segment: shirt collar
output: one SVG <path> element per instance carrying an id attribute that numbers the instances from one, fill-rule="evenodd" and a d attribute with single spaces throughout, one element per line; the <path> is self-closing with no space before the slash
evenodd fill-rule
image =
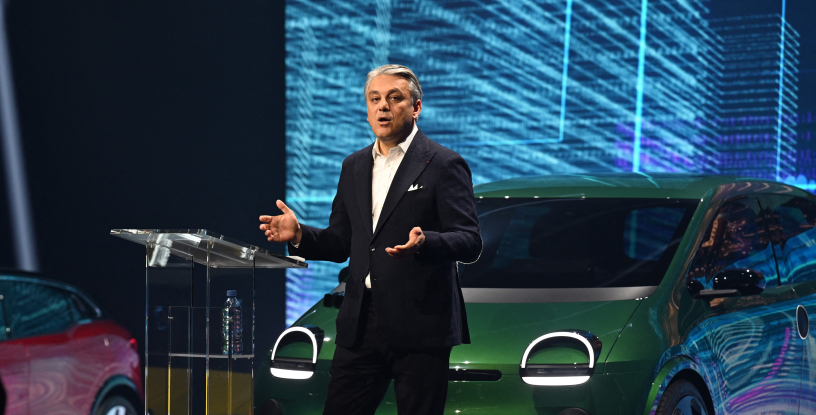
<path id="1" fill-rule="evenodd" d="M 403 154 L 407 153 L 409 147 L 418 130 L 416 123 L 414 123 L 413 129 L 410 135 L 402 142 L 397 145 L 401 149 Z M 372 155 L 375 160 L 378 157 L 387 157 L 379 152 L 378 147 L 378 138 L 373 147 L 372 151 Z"/>

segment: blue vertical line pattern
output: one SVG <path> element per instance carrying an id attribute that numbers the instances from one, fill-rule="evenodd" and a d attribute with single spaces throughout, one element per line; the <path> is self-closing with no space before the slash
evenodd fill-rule
<path id="1" fill-rule="evenodd" d="M 632 172 L 640 172 L 641 141 L 642 135 L 643 107 L 643 102 L 645 70 L 647 20 L 648 0 L 642 0 L 641 6 L 640 23 L 640 36 L 638 54 L 638 65 L 636 91 L 636 103 L 634 129 Z"/>
<path id="2" fill-rule="evenodd" d="M 561 96 L 561 104 L 559 126 L 559 131 L 558 142 L 562 142 L 564 138 L 564 133 L 566 110 L 567 91 L 568 79 L 569 58 L 572 9 L 573 0 L 566 0 L 565 20 L 564 43 Z"/>
<path id="3" fill-rule="evenodd" d="M 458 152 L 469 163 L 475 184 L 522 176 L 619 171 L 717 173 L 774 178 L 777 153 L 779 16 L 772 15 L 711 18 L 707 0 L 661 1 L 635 0 L 372 0 L 286 0 L 286 77 L 287 201 L 304 224 L 326 227 L 344 158 L 375 140 L 367 123 L 362 89 L 367 71 L 385 62 L 410 66 L 422 82 L 425 97 L 418 126 L 432 139 Z M 337 273 L 344 265 L 314 261 L 308 269 L 287 271 L 287 321 L 289 325 L 336 285 Z M 780 177 L 792 171 L 795 140 L 790 116 L 796 112 L 797 33 L 789 24 L 785 34 Z"/>
<path id="4" fill-rule="evenodd" d="M 786 14 L 786 0 L 782 0 L 781 22 L 780 47 L 779 73 L 777 121 L 777 143 L 776 166 L 776 180 L 781 181 L 780 166 L 782 155 L 782 109 L 784 97 L 783 95 L 784 89 L 784 77 L 785 55 Z"/>
<path id="5" fill-rule="evenodd" d="M 718 84 L 721 95 L 720 110 L 717 119 L 719 170 L 724 174 L 785 180 L 793 177 L 796 166 L 795 157 L 797 137 L 793 134 L 797 123 L 797 99 L 798 41 L 799 34 L 785 21 L 784 46 L 781 37 L 782 15 L 778 14 L 744 16 L 710 19 L 711 27 L 721 36 L 723 73 Z M 780 72 L 780 58 L 783 62 Z"/>

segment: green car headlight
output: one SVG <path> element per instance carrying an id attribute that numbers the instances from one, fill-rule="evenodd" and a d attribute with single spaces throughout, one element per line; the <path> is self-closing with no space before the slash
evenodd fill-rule
<path id="1" fill-rule="evenodd" d="M 565 386 L 582 384 L 589 380 L 594 371 L 602 346 L 601 341 L 591 333 L 580 330 L 564 330 L 546 334 L 532 341 L 525 351 L 520 364 L 520 376 L 525 383 L 537 386 Z"/>
<path id="2" fill-rule="evenodd" d="M 317 357 L 324 338 L 324 331 L 315 326 L 308 325 L 304 326 L 293 326 L 283 332 L 276 341 L 271 353 L 270 370 L 273 376 L 286 379 L 310 379 L 316 369 Z"/>

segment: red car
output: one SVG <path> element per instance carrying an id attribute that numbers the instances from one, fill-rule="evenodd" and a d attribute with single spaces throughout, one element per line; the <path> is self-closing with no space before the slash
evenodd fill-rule
<path id="1" fill-rule="evenodd" d="M 86 294 L 72 286 L 25 273 L 0 271 L 0 376 L 7 395 L 5 415 L 42 414 L 129 415 L 143 412 L 143 395 L 137 343 L 124 328 L 104 316 L 100 309 Z"/>

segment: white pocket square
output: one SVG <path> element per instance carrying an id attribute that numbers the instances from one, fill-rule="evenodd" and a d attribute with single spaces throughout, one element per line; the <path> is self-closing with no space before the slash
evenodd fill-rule
<path id="1" fill-rule="evenodd" d="M 414 184 L 410 186 L 408 190 L 409 192 L 412 191 L 418 190 L 424 188 L 424 186 L 416 184 Z"/>

